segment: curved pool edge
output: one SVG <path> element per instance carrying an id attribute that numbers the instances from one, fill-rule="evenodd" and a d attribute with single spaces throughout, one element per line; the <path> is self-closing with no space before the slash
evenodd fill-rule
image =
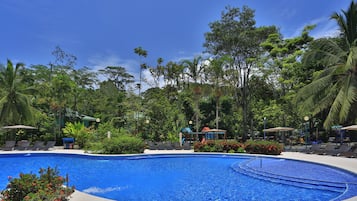
<path id="1" fill-rule="evenodd" d="M 252 157 L 267 157 L 287 159 L 297 160 L 304 161 L 326 165 L 331 166 L 345 170 L 355 174 L 357 174 L 357 159 L 323 155 L 308 154 L 297 152 L 284 152 L 280 155 L 276 155 L 272 156 L 268 155 L 244 154 L 235 154 L 203 152 L 193 152 L 193 150 L 182 151 L 170 150 L 145 150 L 144 154 L 112 155 L 94 154 L 85 152 L 84 150 L 78 150 L 70 149 L 72 150 L 57 149 L 46 151 L 0 151 L 0 154 L 7 154 L 46 153 L 70 154 L 77 155 L 100 156 L 136 156 L 159 155 L 178 155 L 182 154 L 211 155 L 234 155 Z M 87 194 L 77 190 L 70 198 L 70 201 L 85 201 L 89 200 L 94 201 L 114 201 L 109 199 Z M 357 196 L 349 198 L 344 201 L 357 201 Z"/>

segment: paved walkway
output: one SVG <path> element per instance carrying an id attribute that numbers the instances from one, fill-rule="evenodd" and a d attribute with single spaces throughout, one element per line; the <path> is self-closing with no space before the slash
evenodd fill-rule
<path id="1" fill-rule="evenodd" d="M 353 172 L 357 174 L 357 158 L 350 158 L 331 156 L 324 155 L 308 154 L 297 152 L 284 152 L 280 155 L 276 157 L 283 158 L 300 160 L 319 163 L 333 166 L 347 170 Z M 71 196 L 70 201 L 110 201 L 112 200 L 97 197 L 77 191 L 75 191 Z M 184 153 L 193 153 L 193 150 L 145 150 L 144 153 L 147 154 L 169 154 L 173 153 L 177 154 Z M 83 154 L 87 154 L 82 150 L 66 150 L 59 148 L 56 149 L 42 152 L 47 153 L 51 152 L 55 153 L 68 153 Z M 5 153 L 23 153 L 29 151 L 12 151 L 10 152 L 0 151 L 0 154 Z M 348 201 L 357 201 L 357 196 L 347 200 Z M 42 153 L 39 151 L 34 151 L 37 153 Z"/>

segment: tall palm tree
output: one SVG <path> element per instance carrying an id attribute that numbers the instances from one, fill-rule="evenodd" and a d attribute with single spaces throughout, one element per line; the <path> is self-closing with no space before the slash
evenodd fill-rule
<path id="1" fill-rule="evenodd" d="M 199 118 L 201 111 L 200 113 L 199 104 L 199 99 L 201 95 L 202 73 L 203 75 L 204 67 L 205 67 L 202 63 L 202 59 L 204 59 L 200 56 L 196 57 L 191 61 L 192 60 L 186 60 L 182 61 L 182 65 L 186 68 L 186 76 L 188 76 L 188 78 L 192 79 L 194 83 L 193 94 L 194 92 L 195 102 L 195 116 L 196 128 L 196 132 L 198 132 L 199 128 Z M 190 81 L 187 82 L 188 88 L 190 85 Z M 198 84 L 199 79 L 201 84 Z"/>
<path id="2" fill-rule="evenodd" d="M 13 65 L 11 61 L 7 59 L 7 65 L 0 73 L 0 85 L 3 91 L 3 95 L 0 100 L 0 122 L 3 124 L 16 124 L 20 123 L 31 122 L 32 118 L 31 106 L 30 102 L 30 98 L 29 94 L 35 92 L 31 86 L 26 86 L 22 81 L 22 79 L 19 75 L 19 70 L 25 65 L 22 63 L 17 63 L 15 67 Z"/>
<path id="3" fill-rule="evenodd" d="M 348 10 L 342 12 L 342 14 L 335 13 L 330 17 L 338 22 L 341 32 L 341 39 L 321 39 L 314 42 L 311 50 L 306 56 L 306 61 L 319 61 L 326 68 L 320 72 L 312 82 L 301 89 L 297 95 L 297 99 L 302 105 L 302 111 L 308 111 L 315 115 L 322 112 L 327 112 L 327 116 L 324 122 L 324 128 L 329 128 L 334 124 L 340 124 L 356 122 L 357 102 L 357 48 L 356 44 L 357 38 L 357 5 L 352 1 Z"/>
<path id="4" fill-rule="evenodd" d="M 216 112 L 215 110 L 216 116 L 215 120 L 216 122 L 216 129 L 220 128 L 219 127 L 219 120 L 220 120 L 219 116 L 220 104 L 220 100 L 222 96 L 224 91 L 225 79 L 225 69 L 224 69 L 226 64 L 229 60 L 229 58 L 225 56 L 219 58 L 211 60 L 207 70 L 208 72 L 207 76 L 211 85 L 213 85 L 213 88 L 211 88 L 211 93 L 212 91 L 214 98 L 215 96 L 216 108 Z"/>

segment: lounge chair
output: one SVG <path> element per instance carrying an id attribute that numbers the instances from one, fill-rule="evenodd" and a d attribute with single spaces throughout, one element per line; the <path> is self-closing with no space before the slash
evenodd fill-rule
<path id="1" fill-rule="evenodd" d="M 182 150 L 183 148 L 180 144 L 179 142 L 175 142 L 172 144 L 174 149 L 177 150 Z"/>
<path id="2" fill-rule="evenodd" d="M 156 145 L 156 149 L 159 150 L 165 150 L 167 146 L 166 146 L 164 142 L 157 142 Z"/>
<path id="3" fill-rule="evenodd" d="M 320 145 L 322 144 L 312 144 L 310 148 L 311 149 L 308 149 L 301 152 L 303 152 L 309 154 L 313 154 L 317 152 L 321 151 L 322 146 Z"/>
<path id="4" fill-rule="evenodd" d="M 30 147 L 31 150 L 36 150 L 34 151 L 39 150 L 40 150 L 44 148 L 45 146 L 44 141 L 35 141 L 35 144 L 34 142 L 33 146 Z"/>
<path id="5" fill-rule="evenodd" d="M 5 151 L 10 151 L 14 150 L 16 143 L 16 141 L 6 141 L 5 144 L 0 148 Z"/>
<path id="6" fill-rule="evenodd" d="M 348 152 L 350 150 L 351 150 L 352 147 L 345 143 L 346 144 L 343 144 L 338 148 L 329 152 L 326 153 L 326 154 L 335 156 L 339 156 L 343 153 Z"/>
<path id="7" fill-rule="evenodd" d="M 335 151 L 336 147 L 337 146 L 331 143 L 330 143 L 328 144 L 327 144 L 325 148 L 318 151 L 315 151 L 314 154 L 325 155 L 327 155 L 329 153 L 333 153 Z"/>
<path id="8" fill-rule="evenodd" d="M 147 141 L 147 143 L 148 149 L 152 150 L 156 150 L 157 148 L 156 143 L 152 141 Z"/>
<path id="9" fill-rule="evenodd" d="M 15 149 L 18 150 L 27 150 L 29 148 L 30 144 L 31 143 L 27 140 L 20 140 L 22 141 L 18 141 L 16 146 Z"/>
<path id="10" fill-rule="evenodd" d="M 45 150 L 46 151 L 52 148 L 54 148 L 56 142 L 54 141 L 47 141 L 46 145 L 45 146 L 41 148 L 41 150 Z"/>
<path id="11" fill-rule="evenodd" d="M 189 142 L 185 142 L 183 145 L 183 149 L 186 150 L 190 150 L 191 148 L 191 144 Z"/>
<path id="12" fill-rule="evenodd" d="M 339 156 L 342 156 L 350 158 L 357 158 L 357 146 L 354 147 L 349 150 L 349 151 L 341 153 Z"/>

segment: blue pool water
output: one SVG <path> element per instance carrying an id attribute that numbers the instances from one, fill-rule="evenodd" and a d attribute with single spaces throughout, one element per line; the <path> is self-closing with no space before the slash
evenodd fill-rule
<path id="1" fill-rule="evenodd" d="M 78 190 L 102 197 L 123 201 L 154 201 L 188 201 L 195 200 L 199 201 L 214 200 L 220 201 L 255 200 L 343 200 L 357 195 L 357 175 L 338 169 L 327 166 L 297 161 L 271 158 L 258 158 L 246 156 L 230 155 L 165 155 L 109 156 L 89 156 L 66 154 L 1 154 L 0 159 L 1 168 L 0 175 L 0 188 L 4 189 L 7 183 L 8 176 L 17 177 L 20 172 L 27 173 L 37 173 L 39 168 L 52 167 L 57 167 L 62 175 L 68 174 L 70 179 L 70 185 L 74 185 Z"/>

